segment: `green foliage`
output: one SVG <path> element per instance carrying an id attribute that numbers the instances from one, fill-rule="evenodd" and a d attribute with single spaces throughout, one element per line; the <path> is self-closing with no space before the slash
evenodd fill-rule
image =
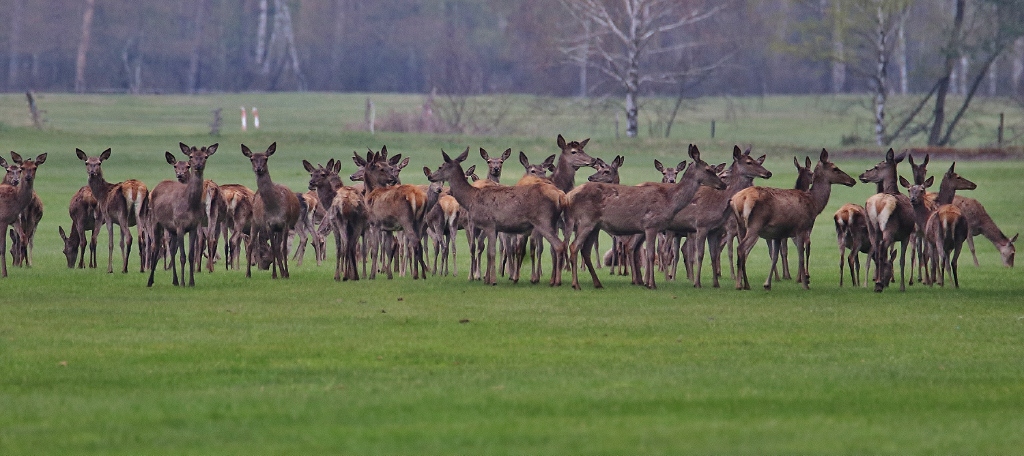
<path id="1" fill-rule="evenodd" d="M 863 202 L 874 190 L 865 185 L 836 189 L 814 232 L 809 292 L 790 281 L 778 282 L 773 292 L 733 290 L 726 271 L 725 288 L 696 290 L 684 281 L 658 281 L 659 290 L 640 289 L 602 269 L 603 290 L 562 288 L 501 282 L 495 288 L 468 281 L 465 241 L 459 238 L 459 276 L 334 283 L 332 259 L 318 268 L 308 255 L 303 267 L 292 265 L 292 279 L 272 281 L 267 272 L 218 271 L 198 275 L 195 289 L 173 289 L 168 271 L 157 270 L 157 285 L 147 290 L 144 274 L 65 269 L 56 230 L 67 222 L 66 201 L 87 179 L 73 148 L 93 153 L 114 148 L 103 169 L 108 180 L 139 178 L 151 186 L 172 175 L 161 155 L 183 143 L 222 145 L 208 163 L 207 178 L 255 186 L 250 166 L 237 149 L 241 141 L 255 149 L 279 142 L 269 167 L 274 178 L 301 192 L 308 178 L 299 162 L 342 158 L 345 172 L 353 169 L 346 156 L 379 145 L 412 157 L 412 167 L 437 166 L 442 149 L 514 147 L 538 158 L 555 152 L 554 135 L 595 136 L 586 149 L 595 156 L 625 155 L 623 182 L 654 180 L 653 158 L 682 160 L 687 139 L 616 141 L 607 126 L 596 130 L 578 113 L 566 111 L 547 119 L 548 129 L 535 135 L 500 137 L 435 136 L 342 131 L 341 125 L 361 119 L 364 96 L 304 94 L 183 97 L 40 97 L 51 121 L 46 132 L 29 130 L 9 102 L 0 105 L 6 147 L 27 155 L 49 152 L 35 184 L 47 208 L 37 237 L 34 268 L 12 268 L 0 287 L 0 449 L 2 454 L 377 453 L 565 454 L 570 453 L 1014 453 L 1021 447 L 1024 309 L 1020 303 L 1020 270 L 1000 267 L 998 254 L 984 238 L 977 238 L 980 268 L 961 256 L 961 290 L 913 286 L 905 293 L 838 287 L 831 213 L 845 202 Z M 807 98 L 770 98 L 761 109 L 753 99 L 718 139 L 748 138 L 776 176 L 762 184 L 790 188 L 795 178 L 791 157 L 827 142 L 829 122 L 801 112 L 814 104 Z M 1024 227 L 1016 190 L 1022 162 L 957 162 L 957 172 L 979 184 L 974 193 L 1008 235 Z M 211 108 L 259 105 L 264 127 L 243 135 L 227 113 L 222 137 L 206 136 Z M 696 140 L 708 162 L 727 161 L 732 144 Z M 763 242 L 751 255 L 751 281 L 762 281 L 768 269 Z M 837 155 L 835 163 L 854 176 L 878 160 Z M 372 95 L 379 102 L 418 108 L 419 99 Z M 932 174 L 940 174 L 949 159 L 932 157 Z M 701 113 L 720 110 L 723 100 L 708 100 Z M 106 235 L 101 234 L 99 263 L 106 261 Z M 509 163 L 506 176 L 518 176 L 519 164 Z M 420 173 L 406 173 L 407 181 L 423 183 Z M 681 138 L 704 138 L 695 128 Z"/>

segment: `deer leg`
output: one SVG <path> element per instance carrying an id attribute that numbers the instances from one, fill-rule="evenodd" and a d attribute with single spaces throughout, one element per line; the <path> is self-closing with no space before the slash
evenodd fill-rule
<path id="1" fill-rule="evenodd" d="M 486 233 L 486 240 L 487 264 L 483 280 L 485 284 L 495 286 L 497 281 L 496 266 L 497 232 L 493 229 L 489 229 Z"/>
<path id="2" fill-rule="evenodd" d="M 973 258 L 974 263 L 976 267 L 980 266 L 976 255 L 975 248 L 973 240 L 973 236 L 969 232 L 966 238 L 966 242 Z"/>
<path id="3" fill-rule="evenodd" d="M 120 226 L 121 236 L 121 244 L 124 262 L 123 266 L 122 273 L 128 273 L 128 266 L 133 238 L 128 226 L 127 217 L 125 219 Z"/>
<path id="4" fill-rule="evenodd" d="M 737 245 L 736 280 L 736 289 L 741 290 L 750 290 L 749 280 L 747 276 L 746 263 L 749 254 L 758 241 L 757 230 L 749 229 L 744 230 L 740 229 L 740 240 Z"/>
<path id="5" fill-rule="evenodd" d="M 716 229 L 709 232 L 707 236 L 711 264 L 712 268 L 713 288 L 719 288 L 720 284 L 719 279 L 721 275 L 721 251 L 722 253 L 721 242 L 722 230 Z"/>
<path id="6" fill-rule="evenodd" d="M 706 231 L 700 230 L 694 233 L 693 244 L 693 286 L 696 288 L 702 288 L 701 278 L 705 247 L 705 242 L 708 240 Z"/>

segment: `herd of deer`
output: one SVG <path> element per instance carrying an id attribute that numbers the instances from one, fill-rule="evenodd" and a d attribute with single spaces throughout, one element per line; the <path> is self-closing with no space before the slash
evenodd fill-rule
<path id="1" fill-rule="evenodd" d="M 423 168 L 430 185 L 402 184 L 399 175 L 410 161 L 399 154 L 389 157 L 387 148 L 354 157 L 353 187 L 342 184 L 340 160 L 330 159 L 325 166 L 301 162 L 310 175 L 309 192 L 297 193 L 272 181 L 267 163 L 276 150 L 276 142 L 260 154 L 240 145 L 256 177 L 256 191 L 239 184 L 219 185 L 203 177 L 207 161 L 219 148 L 179 145 L 187 160 L 165 153 L 177 176 L 150 189 L 136 179 L 113 184 L 104 179 L 101 164 L 111 156 L 110 148 L 94 158 L 77 149 L 89 180 L 72 198 L 69 207 L 72 224 L 69 232 L 60 227 L 68 268 L 84 267 L 87 246 L 90 267 L 96 267 L 96 241 L 100 226 L 108 228 L 108 272 L 113 272 L 114 224 L 119 225 L 123 272 L 127 272 L 133 238 L 129 228 L 135 226 L 140 250 L 140 271 L 149 271 L 148 286 L 152 286 L 160 258 L 171 271 L 173 285 L 194 286 L 194 274 L 206 256 L 206 270 L 213 272 L 219 238 L 224 238 L 224 266 L 238 270 L 241 247 L 245 241 L 247 278 L 254 264 L 287 279 L 289 242 L 295 244 L 295 257 L 300 263 L 310 237 L 318 265 L 326 258 L 324 236 L 333 231 L 336 248 L 335 280 L 358 280 L 361 257 L 363 277 L 411 271 L 413 279 L 426 278 L 425 243 L 434 246 L 433 273 L 448 274 L 458 229 L 465 230 L 470 250 L 470 277 L 494 286 L 500 273 L 515 282 L 528 251 L 532 261 L 531 282 L 539 282 L 544 239 L 550 245 L 551 285 L 561 285 L 563 269 L 571 271 L 573 288 L 579 289 L 578 268 L 581 256 L 596 288 L 602 287 L 592 257 L 601 230 L 611 235 L 614 243 L 602 261 L 614 272 L 631 275 L 633 284 L 654 288 L 656 267 L 672 280 L 682 258 L 688 279 L 700 288 L 705 245 L 711 257 L 713 286 L 719 287 L 722 251 L 728 247 L 731 267 L 733 237 L 738 243 L 734 275 L 737 289 L 749 289 L 746 260 L 760 237 L 767 241 L 772 266 L 763 287 L 770 290 L 781 255 L 783 278 L 789 278 L 786 240 L 792 238 L 798 257 L 796 280 L 806 289 L 809 285 L 810 235 L 815 219 L 827 206 L 833 184 L 852 186 L 857 182 L 821 152 L 817 163 L 793 161 L 799 174 L 794 189 L 753 186 L 754 178 L 771 178 L 761 158 L 734 147 L 731 165 L 708 165 L 693 144 L 688 149 L 689 162 L 667 167 L 654 160 L 663 181 L 630 186 L 619 184 L 620 155 L 608 163 L 583 151 L 589 140 L 568 142 L 558 135 L 559 154 L 533 165 L 522 151 L 518 156 L 526 174 L 513 186 L 499 184 L 504 163 L 511 155 L 511 148 L 496 158 L 479 149 L 487 165 L 486 179 L 477 178 L 474 167 L 463 169 L 469 148 L 454 158 L 442 151 L 443 163 L 435 170 Z M 889 149 L 884 160 L 858 177 L 878 187 L 864 206 L 845 204 L 833 215 L 840 253 L 840 287 L 848 264 L 852 284 L 861 284 L 860 253 L 866 253 L 864 287 L 873 264 L 875 291 L 882 291 L 893 279 L 899 242 L 900 290 L 905 290 L 904 264 L 907 247 L 913 245 L 910 280 L 943 285 L 947 270 L 959 287 L 957 262 L 964 240 L 974 255 L 973 236 L 983 234 L 999 249 L 1005 266 L 1013 266 L 1016 236 L 1007 239 L 976 200 L 955 195 L 955 191 L 975 189 L 975 184 L 955 173 L 955 163 L 944 173 L 937 193 L 927 191 L 935 179 L 926 175 L 927 155 L 919 165 L 910 157 L 913 183 L 898 175 L 895 168 L 905 157 Z M 37 167 L 45 162 L 46 154 L 27 160 L 12 151 L 12 164 L 0 158 L 7 173 L 0 187 L 0 233 L 13 225 L 11 254 L 16 265 L 30 265 L 32 240 L 43 206 L 33 189 Z M 575 186 L 575 173 L 584 165 L 596 169 L 585 184 Z M 7 276 L 6 237 L 0 236 L 0 273 Z M 480 267 L 485 247 L 488 263 Z M 910 195 L 900 194 L 898 184 Z"/>

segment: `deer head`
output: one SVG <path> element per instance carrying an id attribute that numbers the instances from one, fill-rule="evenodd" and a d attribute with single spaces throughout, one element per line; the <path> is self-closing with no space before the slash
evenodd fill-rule
<path id="1" fill-rule="evenodd" d="M 20 177 L 21 169 L 20 165 L 14 164 L 9 164 L 6 159 L 0 157 L 0 164 L 7 172 L 3 179 L 3 183 L 12 186 L 18 186 L 20 182 Z"/>
<path id="2" fill-rule="evenodd" d="M 498 182 L 500 178 L 503 164 L 511 155 L 511 148 L 505 150 L 499 157 L 491 158 L 484 148 L 480 148 L 480 154 L 487 164 L 488 170 L 487 178 L 494 182 Z"/>
<path id="3" fill-rule="evenodd" d="M 915 205 L 920 205 L 925 203 L 926 189 L 932 185 L 934 181 L 934 176 L 931 176 L 926 179 L 920 184 L 912 184 L 907 179 L 902 176 L 899 176 L 899 182 L 903 187 L 908 189 L 908 195 L 912 204 Z"/>
<path id="4" fill-rule="evenodd" d="M 179 161 L 170 151 L 165 151 L 165 159 L 167 163 L 173 165 L 177 181 L 181 183 L 187 183 L 190 178 L 190 161 Z"/>
<path id="5" fill-rule="evenodd" d="M 750 154 L 750 148 L 742 152 L 738 146 L 734 146 L 733 155 L 733 164 L 729 172 L 731 177 L 742 176 L 746 178 L 751 178 L 758 177 L 768 179 L 772 177 L 772 173 L 762 166 L 766 158 L 765 154 L 755 159 Z"/>
<path id="6" fill-rule="evenodd" d="M 678 174 L 684 171 L 686 163 L 685 161 L 680 162 L 676 167 L 665 167 L 659 160 L 655 159 L 654 162 L 655 169 L 663 174 L 662 183 L 676 183 Z"/>
<path id="7" fill-rule="evenodd" d="M 77 238 L 77 232 L 72 229 L 72 235 L 70 236 L 66 233 L 63 227 L 59 226 L 59 234 L 64 244 L 63 251 L 67 262 L 68 268 L 73 269 L 77 260 L 79 249 L 79 242 Z"/>
<path id="8" fill-rule="evenodd" d="M 600 158 L 596 159 L 593 166 L 596 170 L 595 173 L 588 177 L 588 181 L 592 182 L 609 183 L 619 184 L 619 177 L 618 170 L 624 162 L 624 157 L 619 155 L 610 163 L 606 163 Z"/>
<path id="9" fill-rule="evenodd" d="M 46 153 L 40 154 L 34 160 L 30 159 L 23 159 L 20 155 L 13 151 L 11 151 L 12 161 L 20 167 L 20 185 L 27 185 L 30 189 L 34 183 L 37 167 L 45 162 L 47 155 Z"/>
<path id="10" fill-rule="evenodd" d="M 819 161 L 814 171 L 814 176 L 815 180 L 819 179 L 820 174 L 824 180 L 830 184 L 840 184 L 849 187 L 855 186 L 856 182 L 854 179 L 829 160 L 828 150 L 822 149 L 819 157 Z"/>
<path id="11" fill-rule="evenodd" d="M 551 155 L 545 159 L 541 164 L 531 164 L 524 152 L 521 151 L 519 155 L 520 163 L 524 166 L 526 175 L 534 176 L 540 178 L 547 178 L 547 173 L 554 170 L 554 161 L 556 157 L 555 155 Z"/>
<path id="12" fill-rule="evenodd" d="M 559 133 L 556 142 L 561 151 L 561 156 L 569 162 L 567 163 L 577 170 L 584 166 L 590 166 L 594 163 L 595 159 L 585 153 L 584 148 L 589 141 L 589 138 L 579 141 L 572 141 L 567 143 L 563 137 Z"/>
<path id="13" fill-rule="evenodd" d="M 809 156 L 805 156 L 805 164 L 801 165 L 797 158 L 794 156 L 793 162 L 797 170 L 797 179 L 794 188 L 806 191 L 810 186 L 813 180 L 813 170 L 811 166 L 811 160 Z"/>
<path id="14" fill-rule="evenodd" d="M 894 155 L 894 151 L 891 147 L 887 152 L 884 160 L 873 167 L 867 170 L 858 177 L 864 183 L 883 183 L 888 178 L 892 178 L 894 183 L 896 179 L 896 167 L 906 156 L 905 152 L 898 155 Z"/>
<path id="15" fill-rule="evenodd" d="M 465 174 L 461 167 L 461 163 L 468 158 L 469 149 L 467 146 L 466 150 L 454 159 L 450 158 L 447 153 L 442 150 L 442 155 L 444 162 L 434 173 L 428 173 L 427 177 L 430 182 L 450 181 L 454 178 L 459 177 L 465 178 Z"/>
<path id="16" fill-rule="evenodd" d="M 191 147 L 187 146 L 183 143 L 179 143 L 179 147 L 184 154 L 189 157 L 190 166 L 194 173 L 202 173 L 205 169 L 207 159 L 215 153 L 219 145 L 219 142 L 207 147 L 198 148 L 194 146 Z M 276 148 L 276 142 L 271 146 Z"/>
<path id="17" fill-rule="evenodd" d="M 76 154 L 79 159 L 85 162 L 87 174 L 90 178 L 95 177 L 102 178 L 102 171 L 101 166 L 103 161 L 108 160 L 111 154 L 111 150 L 109 147 L 96 157 L 89 157 L 80 149 L 76 149 Z"/>
<path id="18" fill-rule="evenodd" d="M 701 185 L 710 187 L 721 190 L 726 188 L 725 182 L 718 176 L 713 167 L 709 165 L 700 158 L 700 153 L 696 145 L 690 144 L 688 155 L 694 161 L 684 172 L 680 182 L 690 179 L 695 180 Z M 685 165 L 685 163 L 680 164 Z"/>
<path id="19" fill-rule="evenodd" d="M 246 145 L 242 144 L 241 147 L 242 154 L 246 157 L 250 159 L 253 169 L 253 170 L 257 177 L 262 177 L 268 173 L 268 167 L 267 165 L 269 157 L 275 153 L 276 149 L 276 141 L 269 146 L 265 152 L 261 153 L 253 153 Z"/>
<path id="20" fill-rule="evenodd" d="M 920 164 L 916 164 L 912 155 L 913 154 L 908 154 L 908 162 L 911 166 L 913 181 L 914 184 L 922 184 L 926 178 L 927 171 L 926 168 L 930 158 L 930 154 L 926 154 L 925 158 Z"/>

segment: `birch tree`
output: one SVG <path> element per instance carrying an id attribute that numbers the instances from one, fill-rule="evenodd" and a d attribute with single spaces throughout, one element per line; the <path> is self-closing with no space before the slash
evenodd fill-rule
<path id="1" fill-rule="evenodd" d="M 686 27 L 711 18 L 724 8 L 721 4 L 710 6 L 704 2 L 673 0 L 561 0 L 578 26 L 562 51 L 570 60 L 593 67 L 617 85 L 625 93 L 626 137 L 637 137 L 639 120 L 639 98 L 644 87 L 655 84 L 678 84 L 681 79 L 694 73 L 695 69 L 683 69 L 667 65 L 658 57 L 698 45 L 677 32 Z M 586 30 L 589 22 L 589 33 L 574 33 L 580 30 Z"/>

